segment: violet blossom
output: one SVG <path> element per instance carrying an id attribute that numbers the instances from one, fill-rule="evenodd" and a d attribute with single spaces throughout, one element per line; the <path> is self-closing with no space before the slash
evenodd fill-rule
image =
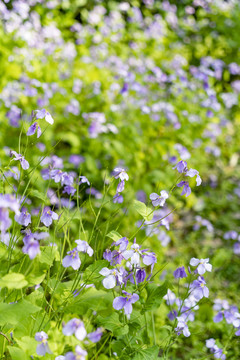
<path id="1" fill-rule="evenodd" d="M 67 255 L 63 258 L 62 263 L 63 267 L 71 267 L 75 270 L 79 269 L 81 264 L 81 259 L 80 261 L 79 254 L 77 248 L 75 248 L 72 250 L 67 252 Z"/>
<path id="2" fill-rule="evenodd" d="M 11 149 L 10 154 L 11 156 L 15 156 L 16 157 L 12 160 L 15 160 L 20 161 L 21 166 L 23 170 L 27 170 L 29 168 L 29 164 L 28 162 L 23 155 L 19 154 L 16 152 L 12 150 Z"/>
<path id="3" fill-rule="evenodd" d="M 49 209 L 51 208 L 46 207 L 46 209 L 45 207 L 41 216 L 41 221 L 44 225 L 48 227 L 49 226 L 51 225 L 53 220 L 58 220 L 58 215 L 53 211 Z"/>
<path id="4" fill-rule="evenodd" d="M 48 335 L 43 331 L 39 332 L 38 331 L 35 335 L 35 340 L 42 343 L 37 345 L 36 351 L 38 355 L 43 356 L 47 353 L 51 354 L 51 350 L 50 349 L 47 341 L 48 337 Z"/>
<path id="5" fill-rule="evenodd" d="M 152 205 L 156 207 L 157 206 L 162 206 L 160 207 L 164 206 L 165 203 L 167 198 L 169 197 L 168 193 L 164 190 L 160 192 L 160 195 L 159 195 L 156 193 L 154 193 L 150 194 L 150 198 L 152 202 Z"/>
<path id="6" fill-rule="evenodd" d="M 42 132 L 40 127 L 38 123 L 36 122 L 34 122 L 29 128 L 27 132 L 27 136 L 31 136 L 35 134 L 36 130 L 37 132 L 37 138 L 39 138 L 40 137 Z"/>
<path id="7" fill-rule="evenodd" d="M 63 325 L 63 334 L 67 336 L 71 336 L 71 335 L 75 334 L 76 338 L 81 341 L 82 340 L 86 337 L 87 333 L 85 327 L 84 328 L 84 323 L 80 320 L 76 318 L 74 318 L 68 322 L 64 327 Z"/>
<path id="8" fill-rule="evenodd" d="M 136 294 L 135 293 L 131 294 L 123 290 L 122 292 L 125 296 L 116 297 L 113 302 L 113 307 L 115 310 L 119 310 L 124 309 L 125 316 L 126 315 L 130 315 L 132 312 L 132 304 L 139 300 L 139 296 Z"/>
<path id="9" fill-rule="evenodd" d="M 205 259 L 200 259 L 192 258 L 190 261 L 190 265 L 193 266 L 197 266 L 197 272 L 199 275 L 203 275 L 206 271 L 211 272 L 212 270 L 212 266 L 213 265 L 209 264 L 209 258 Z"/>

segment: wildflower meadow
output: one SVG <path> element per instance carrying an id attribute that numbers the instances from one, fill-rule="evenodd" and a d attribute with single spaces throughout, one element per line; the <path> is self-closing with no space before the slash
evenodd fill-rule
<path id="1" fill-rule="evenodd" d="M 0 316 L 0 360 L 158 360 L 215 360 L 240 360 L 240 355 L 240 113 L 240 2 L 236 0 L 138 0 L 127 1 L 105 0 L 0 0 Z"/>

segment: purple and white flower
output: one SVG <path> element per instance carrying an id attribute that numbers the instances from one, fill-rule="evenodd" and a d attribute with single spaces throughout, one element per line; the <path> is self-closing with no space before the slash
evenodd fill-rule
<path id="1" fill-rule="evenodd" d="M 160 192 L 160 195 L 159 195 L 156 193 L 154 193 L 150 194 L 150 198 L 152 202 L 152 205 L 156 207 L 157 206 L 161 206 L 161 207 L 165 205 L 166 200 L 169 196 L 167 192 L 167 191 L 164 190 Z"/>
<path id="2" fill-rule="evenodd" d="M 122 291 L 122 292 L 125 296 L 116 297 L 113 302 L 113 307 L 115 310 L 119 310 L 124 309 L 125 316 L 126 315 L 130 315 L 132 312 L 132 304 L 139 300 L 139 298 L 138 294 L 132 293 L 134 294 L 127 293 L 126 291 Z"/>
<path id="3" fill-rule="evenodd" d="M 94 251 L 93 250 L 86 241 L 80 240 L 79 240 L 74 241 L 77 243 L 77 250 L 80 252 L 87 253 L 90 257 L 92 256 Z"/>
<path id="4" fill-rule="evenodd" d="M 68 322 L 64 327 L 63 325 L 63 334 L 66 336 L 70 336 L 74 334 L 75 334 L 76 338 L 81 341 L 86 337 L 87 333 L 86 328 L 85 330 L 84 324 L 80 319 L 74 318 Z"/>
<path id="5" fill-rule="evenodd" d="M 116 180 L 117 179 L 119 178 L 122 181 L 126 180 L 127 182 L 129 179 L 129 177 L 124 168 L 115 168 L 112 173 L 112 174 Z"/>
<path id="6" fill-rule="evenodd" d="M 79 269 L 81 264 L 81 259 L 80 261 L 79 254 L 77 248 L 75 248 L 72 250 L 67 252 L 67 255 L 63 258 L 62 263 L 63 267 L 71 267 L 75 270 Z"/>
<path id="7" fill-rule="evenodd" d="M 23 170 L 27 170 L 29 168 L 29 164 L 28 162 L 23 155 L 19 154 L 16 152 L 12 150 L 10 151 L 10 155 L 15 157 L 14 160 L 20 161 L 21 166 Z"/>
<path id="8" fill-rule="evenodd" d="M 35 335 L 35 340 L 42 343 L 37 345 L 36 351 L 38 355 L 43 356 L 47 353 L 51 354 L 51 350 L 50 349 L 47 341 L 48 337 L 48 335 L 43 331 L 39 332 L 38 331 Z"/>
<path id="9" fill-rule="evenodd" d="M 201 259 L 193 258 L 190 261 L 190 265 L 193 266 L 197 266 L 197 272 L 199 275 L 203 275 L 206 271 L 211 272 L 212 270 L 212 266 L 213 265 L 209 264 L 209 258 L 205 259 Z"/>
<path id="10" fill-rule="evenodd" d="M 106 277 L 103 279 L 102 283 L 105 288 L 107 289 L 111 289 L 115 287 L 117 283 L 118 285 L 122 284 L 123 282 L 121 273 L 116 269 L 111 270 L 105 267 L 100 270 L 99 274 Z"/>
<path id="11" fill-rule="evenodd" d="M 53 211 L 49 209 L 51 208 L 46 207 L 46 209 L 45 207 L 41 216 L 41 221 L 44 225 L 48 227 L 49 226 L 51 225 L 53 220 L 58 220 L 58 215 Z"/>

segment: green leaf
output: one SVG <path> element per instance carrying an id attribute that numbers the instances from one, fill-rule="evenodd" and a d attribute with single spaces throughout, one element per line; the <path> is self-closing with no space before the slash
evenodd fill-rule
<path id="1" fill-rule="evenodd" d="M 9 354 L 10 352 L 11 358 L 13 360 L 28 360 L 29 358 L 22 349 L 16 347 L 10 346 L 8 346 Z"/>
<path id="2" fill-rule="evenodd" d="M 157 308 L 161 305 L 162 299 L 167 293 L 167 291 L 170 286 L 170 285 L 166 280 L 162 285 L 158 286 L 154 284 L 150 284 L 146 286 L 147 290 L 148 296 L 144 306 L 142 312 L 149 311 Z"/>
<path id="3" fill-rule="evenodd" d="M 89 266 L 88 266 L 84 272 L 84 277 L 83 275 L 84 282 L 92 283 L 93 282 L 101 279 L 102 277 L 99 273 L 100 270 L 104 267 L 108 266 L 109 262 L 106 260 L 99 260 L 95 262 Z"/>
<path id="4" fill-rule="evenodd" d="M 86 312 L 90 309 L 98 312 L 103 311 L 107 311 L 109 314 L 109 310 L 112 309 L 113 296 L 112 293 L 100 290 L 96 290 L 95 288 L 88 288 L 85 293 L 81 293 L 81 296 L 74 298 L 72 302 L 61 310 L 65 313 L 73 312 L 74 314 L 76 311 L 80 314 L 78 315 L 86 314 Z"/>
<path id="5" fill-rule="evenodd" d="M 28 283 L 26 280 L 24 275 L 20 273 L 10 273 L 6 275 L 0 280 L 0 287 L 6 287 L 9 289 L 21 289 L 29 284 Z"/>
<path id="6" fill-rule="evenodd" d="M 46 246 L 44 247 L 40 247 L 41 251 L 40 256 L 39 254 L 39 259 L 40 263 L 42 263 L 46 264 L 50 266 L 52 266 L 52 265 L 57 253 L 57 247 L 55 246 Z"/>
<path id="7" fill-rule="evenodd" d="M 122 336 L 127 334 L 129 330 L 128 325 L 126 324 L 121 323 L 119 319 L 119 314 L 118 314 L 115 312 L 109 316 L 105 318 L 104 318 L 101 316 L 98 317 L 97 320 L 101 326 L 102 326 L 106 329 L 112 331 L 113 335 L 117 336 Z"/>
<path id="8" fill-rule="evenodd" d="M 133 208 L 147 221 L 150 221 L 153 217 L 153 211 L 152 209 L 147 207 L 144 203 L 140 202 L 141 201 L 134 200 L 133 204 Z"/>
<path id="9" fill-rule="evenodd" d="M 2 326 L 8 323 L 12 325 L 20 326 L 19 325 L 23 319 L 25 320 L 28 316 L 41 310 L 41 308 L 25 300 L 18 301 L 20 302 L 10 304 L 4 303 L 0 303 L 0 325 Z"/>
<path id="10" fill-rule="evenodd" d="M 112 231 L 106 235 L 108 237 L 115 241 L 117 241 L 123 237 L 118 233 L 119 232 L 112 230 L 114 231 Z"/>
<path id="11" fill-rule="evenodd" d="M 131 359 L 134 360 L 154 360 L 158 358 L 159 349 L 158 346 L 153 346 L 144 350 L 136 351 L 138 353 Z"/>
<path id="12" fill-rule="evenodd" d="M 46 199 L 44 195 L 45 194 L 43 194 L 37 190 L 32 190 L 30 194 L 32 197 L 36 197 L 41 200 L 45 203 Z"/>

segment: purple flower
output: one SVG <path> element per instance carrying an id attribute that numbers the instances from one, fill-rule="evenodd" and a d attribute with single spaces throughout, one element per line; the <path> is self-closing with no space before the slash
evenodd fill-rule
<path id="1" fill-rule="evenodd" d="M 175 329 L 175 330 L 177 333 L 179 336 L 182 332 L 185 337 L 189 337 L 190 336 L 190 332 L 186 322 L 184 318 L 182 316 L 178 317 L 177 316 L 178 323 L 176 328 Z"/>
<path id="2" fill-rule="evenodd" d="M 27 136 L 29 136 L 34 135 L 37 130 L 37 138 L 39 138 L 40 137 L 42 132 L 41 133 L 41 129 L 38 123 L 36 122 L 32 124 L 29 128 L 27 132 Z"/>
<path id="3" fill-rule="evenodd" d="M 117 193 L 119 193 L 123 191 L 125 186 L 125 181 L 121 180 L 123 181 L 120 181 L 117 187 Z"/>
<path id="4" fill-rule="evenodd" d="M 178 313 L 177 312 L 176 310 L 172 310 L 172 311 L 167 314 L 169 315 L 167 315 L 170 321 L 172 321 L 176 318 Z"/>
<path id="5" fill-rule="evenodd" d="M 174 272 L 173 274 L 176 279 L 179 278 L 186 278 L 187 276 L 187 274 L 186 274 L 184 266 L 177 268 Z"/>
<path id="6" fill-rule="evenodd" d="M 116 297 L 113 302 L 113 307 L 115 310 L 119 310 L 124 309 L 124 313 L 129 316 L 132 312 L 132 304 L 139 300 L 139 296 L 136 294 L 135 293 L 131 294 L 126 292 L 127 291 L 122 291 L 122 292 L 125 296 L 126 297 L 120 296 L 121 297 Z"/>
<path id="7" fill-rule="evenodd" d="M 209 295 L 209 290 L 206 286 L 205 287 L 206 283 L 203 277 L 199 275 L 198 280 L 194 280 L 192 284 L 191 285 L 191 289 L 193 289 L 193 294 L 197 301 L 203 298 L 204 297 L 208 297 Z"/>
<path id="8" fill-rule="evenodd" d="M 116 193 L 114 197 L 113 198 L 113 203 L 122 203 L 123 201 L 123 197 L 120 193 Z"/>
<path id="9" fill-rule="evenodd" d="M 74 187 L 68 185 L 64 187 L 63 193 L 67 193 L 69 195 L 73 196 L 75 194 L 76 190 Z"/>
<path id="10" fill-rule="evenodd" d="M 38 331 L 35 335 L 35 340 L 39 342 L 41 342 L 41 344 L 38 344 L 36 350 L 37 354 L 41 356 L 45 356 L 46 352 L 47 353 L 51 354 L 50 348 L 49 348 L 47 340 L 48 339 L 48 335 L 43 331 L 39 332 Z"/>
<path id="11" fill-rule="evenodd" d="M 124 238 L 121 238 L 115 242 L 112 243 L 112 246 L 118 246 L 120 245 L 119 249 L 121 253 L 122 252 L 126 250 L 128 245 L 128 241 L 127 237 L 122 237 Z"/>
<path id="12" fill-rule="evenodd" d="M 83 350 L 78 344 L 75 349 L 75 354 L 72 352 L 70 352 L 66 353 L 65 358 L 65 360 L 85 360 L 85 358 L 87 355 L 87 351 Z"/>
<path id="13" fill-rule="evenodd" d="M 110 249 L 106 249 L 104 253 L 103 254 L 103 258 L 110 262 L 111 262 L 112 258 L 112 253 Z"/>
<path id="14" fill-rule="evenodd" d="M 173 168 L 174 169 L 178 169 L 176 170 L 180 173 L 185 173 L 187 170 L 187 162 L 183 160 L 179 161 Z"/>
<path id="15" fill-rule="evenodd" d="M 93 342 L 94 343 L 98 342 L 98 340 L 99 342 L 103 334 L 103 330 L 100 326 L 100 328 L 97 328 L 96 331 L 93 332 L 88 334 L 87 336 L 89 340 Z"/>
<path id="16" fill-rule="evenodd" d="M 194 169 L 191 169 L 187 171 L 185 175 L 186 176 L 192 177 L 197 176 L 196 179 L 197 186 L 201 185 L 202 181 L 201 176 L 200 178 L 199 173 L 198 171 Z"/>
<path id="17" fill-rule="evenodd" d="M 34 110 L 33 113 L 33 117 L 35 117 L 37 119 L 42 119 L 46 118 L 45 119 L 48 123 L 52 125 L 54 122 L 53 118 L 52 117 L 48 111 L 45 110 L 47 109 L 43 109 L 41 110 Z"/>
<path id="18" fill-rule="evenodd" d="M 48 207 L 44 208 L 43 213 L 41 217 L 41 221 L 44 225 L 48 227 L 49 226 L 52 224 L 52 220 L 58 220 L 58 215 L 54 212 L 48 208 L 46 208 Z"/>
<path id="19" fill-rule="evenodd" d="M 93 250 L 86 241 L 81 240 L 77 240 L 75 241 L 77 244 L 77 249 L 79 252 L 83 252 L 88 254 L 91 257 L 93 254 Z"/>
<path id="20" fill-rule="evenodd" d="M 146 273 L 145 269 L 138 269 L 136 272 L 136 280 L 137 284 L 144 282 L 144 281 L 146 277 Z"/>
<path id="21" fill-rule="evenodd" d="M 69 162 L 73 164 L 74 165 L 78 168 L 80 164 L 84 162 L 85 160 L 83 156 L 79 155 L 72 154 L 71 156 L 70 154 L 69 161 Z"/>
<path id="22" fill-rule="evenodd" d="M 68 251 L 66 256 L 63 258 L 62 263 L 63 267 L 70 267 L 70 266 L 75 270 L 79 269 L 81 264 L 81 260 L 80 260 L 77 248 L 75 248 L 71 251 Z"/>
<path id="23" fill-rule="evenodd" d="M 31 217 L 30 213 L 28 213 L 26 208 L 23 207 L 20 214 L 19 215 L 15 215 L 15 221 L 19 223 L 20 225 L 27 226 L 31 223 Z"/>
<path id="24" fill-rule="evenodd" d="M 129 177 L 127 173 L 126 174 L 126 170 L 122 168 L 115 168 L 112 173 L 112 174 L 116 180 L 117 179 L 119 178 L 122 181 L 126 180 L 127 182 L 129 178 Z"/>
<path id="25" fill-rule="evenodd" d="M 188 182 L 186 181 L 182 181 L 176 185 L 178 186 L 176 187 L 183 187 L 183 190 L 181 194 L 182 196 L 186 194 L 186 198 L 187 197 L 191 194 L 191 189 Z"/>
<path id="26" fill-rule="evenodd" d="M 34 234 L 29 230 L 28 230 L 25 235 L 23 239 L 24 245 L 22 249 L 23 253 L 28 254 L 30 259 L 32 260 L 33 259 L 40 253 L 40 248 L 39 243 L 35 238 Z"/>
<path id="27" fill-rule="evenodd" d="M 20 204 L 18 199 L 16 199 L 15 195 L 7 194 L 0 194 L 0 208 L 8 208 L 13 211 L 18 215 L 20 214 L 19 207 L 20 209 Z"/>
<path id="28" fill-rule="evenodd" d="M 14 160 L 16 160 L 20 161 L 21 167 L 25 170 L 27 170 L 29 168 L 29 164 L 27 160 L 22 155 L 17 153 L 17 152 L 11 150 L 10 153 L 11 156 L 15 156 Z"/>
<path id="29" fill-rule="evenodd" d="M 160 195 L 159 195 L 156 193 L 152 193 L 150 196 L 150 198 L 152 202 L 153 206 L 162 206 L 160 207 L 164 206 L 165 203 L 167 198 L 169 197 L 168 193 L 164 190 L 160 192 Z"/>
<path id="30" fill-rule="evenodd" d="M 106 277 L 103 279 L 102 283 L 105 288 L 107 289 L 111 289 L 115 287 L 117 283 L 119 284 L 123 283 L 121 273 L 116 269 L 111 270 L 105 267 L 100 270 L 99 274 Z"/>
<path id="31" fill-rule="evenodd" d="M 142 259 L 143 263 L 147 266 L 150 266 L 151 264 L 151 273 L 153 270 L 154 265 L 157 261 L 156 256 L 153 252 L 147 252 L 147 253 L 145 252 L 142 257 Z"/>
<path id="32" fill-rule="evenodd" d="M 82 340 L 86 337 L 87 333 L 85 329 L 84 325 L 82 321 L 76 318 L 75 318 L 71 320 L 63 327 L 63 334 L 67 336 L 71 336 L 71 335 L 75 334 L 76 338 L 81 341 Z"/>
<path id="33" fill-rule="evenodd" d="M 212 270 L 212 266 L 213 265 L 209 264 L 209 258 L 205 259 L 200 259 L 192 258 L 190 261 L 190 265 L 193 266 L 197 266 L 197 269 L 196 269 L 199 275 L 203 275 L 206 271 L 211 272 Z"/>
<path id="34" fill-rule="evenodd" d="M 79 184 L 79 185 L 85 183 L 87 183 L 90 187 L 90 183 L 88 179 L 84 176 L 80 176 L 79 178 L 80 179 Z"/>

